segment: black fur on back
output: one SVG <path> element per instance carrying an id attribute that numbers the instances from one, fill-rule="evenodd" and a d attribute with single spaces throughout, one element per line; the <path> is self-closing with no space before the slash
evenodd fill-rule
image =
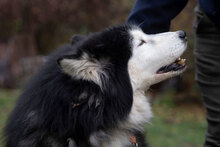
<path id="1" fill-rule="evenodd" d="M 128 61 L 131 55 L 131 47 L 130 43 L 132 38 L 130 37 L 129 32 L 132 26 L 124 25 L 111 28 L 85 37 L 81 36 L 72 40 L 72 44 L 63 47 L 48 57 L 46 62 L 33 77 L 26 86 L 26 87 L 18 99 L 16 106 L 10 116 L 5 129 L 5 137 L 6 147 L 51 147 L 57 145 L 61 147 L 68 146 L 68 138 L 74 139 L 78 147 L 89 147 L 89 137 L 93 132 L 101 130 L 107 130 L 116 127 L 120 121 L 126 118 L 131 109 L 133 97 L 132 90 L 127 67 Z M 68 58 L 79 59 L 83 53 L 87 53 L 91 59 L 101 60 L 99 59 L 104 58 L 110 59 L 108 66 L 102 69 L 109 75 L 107 79 L 105 76 L 101 77 L 102 87 L 91 81 L 76 79 L 63 72 L 59 65 L 59 61 L 64 58 Z M 79 106 L 73 107 L 74 104 L 79 104 Z"/>

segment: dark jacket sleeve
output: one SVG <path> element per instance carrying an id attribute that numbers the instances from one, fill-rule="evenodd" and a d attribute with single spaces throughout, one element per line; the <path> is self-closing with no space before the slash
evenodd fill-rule
<path id="1" fill-rule="evenodd" d="M 220 0 L 199 0 L 199 2 L 200 6 L 210 19 L 220 28 Z"/>
<path id="2" fill-rule="evenodd" d="M 185 6 L 188 1 L 189 0 L 137 0 L 128 18 L 127 23 L 135 24 L 140 26 L 144 31 L 146 33 L 152 34 L 169 31 L 170 26 L 170 22 Z"/>

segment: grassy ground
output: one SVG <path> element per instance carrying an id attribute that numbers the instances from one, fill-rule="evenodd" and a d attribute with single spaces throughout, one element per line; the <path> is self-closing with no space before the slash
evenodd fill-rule
<path id="1" fill-rule="evenodd" d="M 205 118 L 205 112 L 203 107 L 199 104 L 185 103 L 181 105 L 175 105 L 173 101 L 172 97 L 169 93 L 160 97 L 164 97 L 156 100 L 157 101 L 153 101 L 152 108 L 153 106 L 154 117 L 151 124 L 147 124 L 146 126 L 147 138 L 149 141 L 150 146 L 155 147 L 199 147 L 203 146 L 204 137 L 207 125 Z"/>
<path id="2" fill-rule="evenodd" d="M 10 112 L 14 106 L 16 99 L 19 93 L 19 91 L 17 90 L 4 90 L 0 89 L 0 147 L 3 147 L 2 140 L 2 130 L 4 127 L 4 125 Z"/>
<path id="3" fill-rule="evenodd" d="M 171 123 L 167 122 L 160 118 L 156 116 L 153 121 L 151 126 L 147 126 L 147 131 L 148 135 L 147 135 L 149 142 L 150 146 L 155 147 L 202 147 L 204 138 L 204 133 L 206 126 L 205 122 L 197 122 L 191 123 L 193 122 L 187 122 Z"/>
<path id="4" fill-rule="evenodd" d="M 206 126 L 206 122 L 204 116 L 204 111 L 201 106 L 189 104 L 181 105 L 176 106 L 171 99 L 172 95 L 171 96 L 169 93 L 162 96 L 164 98 L 155 100 L 152 105 L 154 114 L 155 115 L 151 123 L 146 125 L 147 139 L 151 147 L 201 147 L 203 143 Z M 19 92 L 18 90 L 0 90 L 0 136 L 2 136 L 2 129 L 4 125 L 9 114 L 13 107 Z M 0 147 L 4 146 L 0 141 Z"/>

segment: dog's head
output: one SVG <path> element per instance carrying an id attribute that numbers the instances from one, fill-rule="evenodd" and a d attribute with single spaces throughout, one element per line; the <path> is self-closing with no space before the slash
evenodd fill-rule
<path id="1" fill-rule="evenodd" d="M 128 62 L 132 54 L 131 36 L 128 30 L 132 30 L 132 27 L 128 25 L 124 25 L 122 26 L 118 26 L 107 29 L 103 31 L 91 34 L 87 36 L 80 36 L 80 35 L 73 37 L 72 42 L 73 49 L 60 57 L 58 60 L 58 64 L 65 73 L 75 78 L 76 79 L 80 79 L 94 82 L 101 87 L 106 86 L 107 81 L 114 79 L 116 82 L 118 79 L 129 77 L 128 72 Z M 125 76 L 119 76 L 123 74 Z"/>
<path id="2" fill-rule="evenodd" d="M 164 33 L 153 35 L 147 35 L 139 28 L 136 26 L 124 25 L 111 28 L 85 37 L 79 36 L 72 40 L 75 52 L 73 53 L 69 53 L 59 58 L 58 63 L 64 72 L 78 79 L 93 81 L 101 87 L 103 87 L 108 80 L 117 80 L 117 78 L 122 78 L 126 77 L 126 71 L 129 75 L 134 89 L 143 88 L 180 74 L 185 70 L 185 61 L 179 58 L 185 50 L 187 45 L 185 32 L 181 31 Z"/>
<path id="3" fill-rule="evenodd" d="M 141 29 L 134 29 L 130 31 L 132 38 L 132 56 L 129 61 L 129 70 L 131 78 L 133 83 L 133 87 L 138 88 L 145 88 L 174 76 L 181 74 L 186 68 L 185 59 L 181 59 L 180 57 L 186 49 L 187 45 L 187 40 L 185 32 L 181 31 L 164 33 L 152 35 L 148 35 L 144 33 Z"/>

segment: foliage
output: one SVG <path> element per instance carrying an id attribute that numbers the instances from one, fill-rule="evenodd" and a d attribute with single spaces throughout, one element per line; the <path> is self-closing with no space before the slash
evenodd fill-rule
<path id="1" fill-rule="evenodd" d="M 52 0 L 2 0 L 0 3 L 0 7 L 1 11 L 0 16 L 0 22 L 1 20 L 0 29 L 1 33 L 0 38 L 2 40 L 6 40 L 13 36 L 14 34 L 27 32 L 28 33 L 32 33 L 35 37 L 37 48 L 40 53 L 46 53 L 45 49 L 50 49 L 55 46 L 50 44 L 56 44 L 57 42 L 61 42 L 66 41 L 66 36 L 70 37 L 74 33 L 87 33 L 91 31 L 96 31 L 113 24 L 120 23 L 124 23 L 127 15 L 133 2 L 126 2 L 122 0 L 116 1 L 112 0 Z M 120 17 L 117 15 L 120 14 Z"/>

